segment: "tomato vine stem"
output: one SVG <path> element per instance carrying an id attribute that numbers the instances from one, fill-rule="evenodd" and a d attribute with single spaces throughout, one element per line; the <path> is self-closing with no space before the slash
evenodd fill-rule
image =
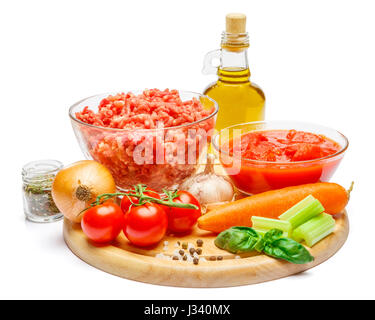
<path id="1" fill-rule="evenodd" d="M 134 191 L 125 192 L 107 193 L 101 194 L 97 196 L 95 201 L 87 208 L 84 211 L 94 206 L 99 205 L 112 198 L 122 196 L 127 196 L 134 206 L 139 206 L 143 205 L 147 203 L 155 203 L 169 207 L 181 208 L 188 209 L 192 209 L 196 210 L 200 208 L 193 204 L 173 202 L 176 197 L 178 197 L 177 190 L 169 191 L 171 190 L 163 190 L 166 196 L 166 199 L 158 199 L 154 197 L 144 194 L 145 191 L 149 192 L 149 193 L 154 191 L 149 191 L 145 185 L 140 184 L 134 186 Z M 139 199 L 138 203 L 133 203 L 129 197 L 134 197 Z"/>

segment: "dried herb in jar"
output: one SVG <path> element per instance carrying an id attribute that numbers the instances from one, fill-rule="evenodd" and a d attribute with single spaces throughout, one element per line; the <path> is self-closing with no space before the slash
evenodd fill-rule
<path id="1" fill-rule="evenodd" d="M 38 222 L 43 222 L 54 221 L 61 218 L 62 216 L 53 200 L 51 192 L 52 185 L 56 174 L 62 165 L 60 162 L 49 160 L 44 161 L 38 161 L 29 163 L 24 167 L 22 172 L 23 182 L 23 198 L 25 215 L 30 220 Z"/>
<path id="2" fill-rule="evenodd" d="M 36 215 L 47 216 L 51 214 L 53 215 L 60 212 L 59 211 L 53 200 L 51 192 L 51 187 L 54 177 L 54 176 L 49 177 L 43 177 L 44 179 L 33 182 L 28 184 L 24 184 L 24 196 L 28 203 L 28 207 L 31 212 Z"/>

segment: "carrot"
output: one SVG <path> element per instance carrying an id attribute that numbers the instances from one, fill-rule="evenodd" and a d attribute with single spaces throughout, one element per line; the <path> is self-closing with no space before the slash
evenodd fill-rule
<path id="1" fill-rule="evenodd" d="M 349 199 L 349 193 L 341 186 L 335 183 L 315 183 L 289 187 L 277 190 L 268 191 L 225 204 L 212 210 L 198 219 L 198 226 L 202 229 L 214 232 L 220 232 L 234 226 L 252 226 L 251 217 L 258 216 L 276 219 L 283 213 L 310 194 L 319 200 L 324 207 L 326 212 L 333 215 L 342 212 L 347 204 Z"/>

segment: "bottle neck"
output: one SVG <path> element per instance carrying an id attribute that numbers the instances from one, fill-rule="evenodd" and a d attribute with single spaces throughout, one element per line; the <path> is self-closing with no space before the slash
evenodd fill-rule
<path id="1" fill-rule="evenodd" d="M 218 75 L 220 80 L 228 82 L 245 82 L 249 81 L 250 76 L 250 72 L 248 64 L 247 55 L 247 49 L 249 46 L 249 38 L 248 33 L 233 33 L 223 32 L 221 40 L 221 62 L 220 66 L 218 70 Z"/>
<path id="2" fill-rule="evenodd" d="M 247 49 L 245 48 L 238 49 L 234 51 L 230 49 L 222 48 L 221 62 L 218 71 L 218 75 L 220 80 L 230 82 L 245 82 L 249 81 L 250 75 L 251 75 L 248 64 L 247 53 Z"/>

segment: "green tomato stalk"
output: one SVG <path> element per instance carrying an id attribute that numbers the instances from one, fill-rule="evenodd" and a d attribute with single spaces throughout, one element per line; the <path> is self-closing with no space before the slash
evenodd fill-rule
<path id="1" fill-rule="evenodd" d="M 133 206 L 141 206 L 147 203 L 155 203 L 169 207 L 189 209 L 193 209 L 196 210 L 200 208 L 193 204 L 172 202 L 178 195 L 177 190 L 171 191 L 167 190 L 163 190 L 167 197 L 164 199 L 159 199 L 145 194 L 143 193 L 147 191 L 149 193 L 154 191 L 147 190 L 147 186 L 140 184 L 134 186 L 134 191 L 130 191 L 125 193 L 124 192 L 110 193 L 105 193 L 97 196 L 95 201 L 87 208 L 82 211 L 81 213 L 86 210 L 90 208 L 101 204 L 110 199 L 115 197 L 124 196 L 128 197 L 131 202 Z M 131 199 L 132 196 L 138 199 L 138 203 L 134 203 Z"/>

